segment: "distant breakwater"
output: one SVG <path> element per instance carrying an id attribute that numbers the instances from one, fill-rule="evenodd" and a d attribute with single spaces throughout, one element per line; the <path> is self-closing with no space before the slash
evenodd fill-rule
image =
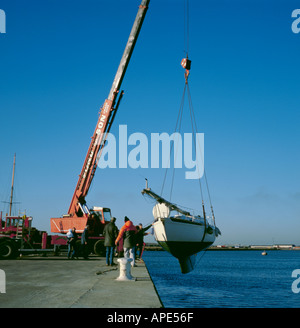
<path id="1" fill-rule="evenodd" d="M 300 250 L 300 246 L 281 246 L 283 247 L 277 246 L 264 246 L 266 247 L 261 246 L 257 246 L 253 245 L 255 246 L 237 246 L 239 247 L 233 246 L 213 246 L 209 247 L 206 251 L 246 251 L 244 250 L 251 251 L 269 251 L 288 250 Z M 150 244 L 150 243 L 145 245 L 145 251 L 166 251 L 158 244 Z"/>

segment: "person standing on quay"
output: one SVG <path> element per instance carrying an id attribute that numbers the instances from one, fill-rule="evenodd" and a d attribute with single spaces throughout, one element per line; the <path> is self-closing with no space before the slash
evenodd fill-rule
<path id="1" fill-rule="evenodd" d="M 71 258 L 72 248 L 72 244 L 71 244 L 73 237 L 72 229 L 69 229 L 68 233 L 66 234 L 67 240 L 68 250 L 68 254 L 67 255 L 69 260 Z"/>
<path id="2" fill-rule="evenodd" d="M 69 232 L 67 233 L 68 243 L 68 259 L 74 259 L 75 256 L 78 260 L 77 250 L 77 246 L 76 243 L 78 239 L 77 232 L 76 234 L 76 229 L 74 226 L 73 229 L 69 229 Z"/>
<path id="3" fill-rule="evenodd" d="M 140 222 L 139 227 L 136 237 L 137 246 L 137 250 L 139 251 L 138 259 L 141 259 L 144 247 L 144 236 L 150 234 L 145 232 L 153 225 L 152 223 L 146 227 L 144 229 L 142 223 L 141 224 Z"/>
<path id="4" fill-rule="evenodd" d="M 129 219 L 126 215 L 124 219 L 125 223 L 121 229 L 115 242 L 116 246 L 123 236 L 123 240 L 124 256 L 126 258 L 130 258 L 134 261 L 131 262 L 131 266 L 135 266 L 135 254 L 136 236 L 137 229 Z"/>
<path id="5" fill-rule="evenodd" d="M 88 230 L 89 226 L 87 224 L 82 234 L 81 239 L 81 243 L 82 251 L 84 259 L 88 259 Z"/>
<path id="6" fill-rule="evenodd" d="M 115 242 L 118 235 L 118 229 L 116 225 L 115 224 L 116 219 L 117 218 L 113 217 L 110 222 L 104 227 L 103 234 L 105 238 L 104 243 L 105 248 L 106 246 L 106 265 L 108 266 L 112 266 L 116 264 L 113 262 L 115 247 Z"/>

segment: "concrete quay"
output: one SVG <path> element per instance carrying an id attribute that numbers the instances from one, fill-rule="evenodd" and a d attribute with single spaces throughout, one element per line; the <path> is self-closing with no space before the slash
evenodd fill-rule
<path id="1" fill-rule="evenodd" d="M 131 275 L 137 279 L 134 281 L 118 281 L 115 279 L 119 277 L 119 265 L 113 266 L 106 266 L 105 259 L 100 257 L 90 256 L 89 260 L 80 259 L 76 260 L 68 260 L 65 256 L 55 257 L 49 256 L 45 257 L 39 256 L 25 256 L 16 260 L 0 260 L 0 269 L 5 272 L 6 288 L 6 293 L 0 293 L 0 308 L 163 308 L 162 304 L 144 262 L 142 261 L 136 263 L 136 267 L 131 268 Z"/>

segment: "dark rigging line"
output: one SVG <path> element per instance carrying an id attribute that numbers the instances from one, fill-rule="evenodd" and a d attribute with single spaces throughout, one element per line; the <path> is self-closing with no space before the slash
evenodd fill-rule
<path id="1" fill-rule="evenodd" d="M 196 123 L 195 114 L 193 108 L 191 96 L 190 92 L 189 87 L 187 88 L 188 94 L 190 105 L 190 113 L 192 118 L 193 116 L 193 119 L 191 118 L 195 125 L 195 129 L 197 134 L 197 127 Z M 211 208 L 212 206 L 212 204 L 210 192 L 208 185 L 208 180 L 206 175 L 206 171 L 204 167 L 204 163 L 202 155 L 202 153 L 200 154 L 201 156 L 203 168 L 203 172 L 205 180 L 207 190 L 210 203 Z"/>
<path id="2" fill-rule="evenodd" d="M 175 129 L 175 133 L 177 131 L 178 123 L 181 128 L 181 120 L 183 111 L 184 103 L 186 88 L 186 86 L 184 89 L 182 98 L 180 106 L 179 111 L 177 118 Z M 161 192 L 161 196 L 163 193 L 164 187 L 166 179 L 168 168 L 168 167 L 170 164 L 171 153 L 172 153 L 174 143 L 171 144 L 169 160 L 167 168 L 166 168 L 164 177 Z M 179 129 L 180 131 L 180 128 Z"/>
<path id="3" fill-rule="evenodd" d="M 174 183 L 175 171 L 175 164 L 177 160 L 177 154 L 179 146 L 178 144 L 176 151 L 174 148 L 174 164 L 172 177 L 171 184 L 170 196 L 170 200 L 171 202 L 173 187 Z M 183 114 L 184 106 L 184 101 L 186 89 L 186 85 L 185 85 L 183 93 L 182 101 L 181 106 L 181 110 L 180 108 L 181 113 L 180 117 L 178 133 L 180 133 L 181 129 L 182 118 Z M 175 139 L 174 142 L 175 144 Z"/>
<path id="4" fill-rule="evenodd" d="M 196 139 L 197 128 L 196 123 L 195 116 L 192 115 L 193 109 L 193 108 L 190 91 L 189 89 L 189 85 L 187 83 L 188 98 L 190 114 L 192 130 L 192 132 L 194 143 L 196 158 L 197 161 L 197 137 Z M 203 205 L 204 203 L 204 199 L 202 186 L 200 177 L 198 180 L 199 182 L 200 191 L 202 202 Z M 201 150 L 200 149 L 200 153 L 201 159 L 202 157 Z M 202 159 L 202 162 L 203 168 L 204 170 L 204 164 Z M 197 165 L 198 175 L 199 173 L 199 169 Z"/>

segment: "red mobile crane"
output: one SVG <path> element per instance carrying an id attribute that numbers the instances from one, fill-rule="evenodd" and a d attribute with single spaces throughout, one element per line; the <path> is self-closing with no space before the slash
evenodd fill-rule
<path id="1" fill-rule="evenodd" d="M 124 92 L 120 92 L 120 88 L 135 45 L 149 4 L 150 0 L 142 0 L 120 63 L 108 97 L 100 111 L 98 121 L 86 156 L 72 199 L 67 215 L 65 215 L 61 218 L 50 218 L 51 232 L 61 233 L 65 234 L 71 228 L 75 227 L 78 233 L 82 233 L 87 223 L 90 227 L 89 231 L 90 233 L 91 246 L 94 252 L 99 255 L 103 255 L 103 236 L 101 236 L 105 223 L 111 219 L 111 212 L 109 208 L 98 207 L 94 207 L 92 216 L 86 204 L 85 197 L 87 196 L 91 183 L 94 176 L 101 153 L 104 146 L 107 134 L 110 130 Z M 49 235 L 44 231 L 40 231 L 32 226 L 32 217 L 22 216 L 15 217 L 10 215 L 3 219 L 0 211 L 0 259 L 15 258 L 23 253 L 34 253 L 59 252 L 59 245 L 67 245 L 67 237 L 60 235 Z"/>
<path id="2" fill-rule="evenodd" d="M 87 223 L 89 226 L 89 231 L 92 238 L 96 243 L 100 238 L 99 237 L 103 230 L 106 221 L 110 221 L 111 215 L 110 208 L 94 207 L 91 212 L 87 206 L 85 199 L 87 195 L 97 167 L 98 162 L 105 144 L 107 134 L 110 130 L 124 92 L 120 92 L 120 88 L 135 45 L 143 22 L 145 17 L 150 0 L 142 0 L 130 34 L 109 94 L 100 111 L 98 121 L 78 180 L 67 215 L 60 218 L 51 218 L 51 232 L 62 233 L 68 232 L 68 229 L 75 227 L 78 233 L 82 233 Z M 94 216 L 89 214 L 95 214 Z"/>

